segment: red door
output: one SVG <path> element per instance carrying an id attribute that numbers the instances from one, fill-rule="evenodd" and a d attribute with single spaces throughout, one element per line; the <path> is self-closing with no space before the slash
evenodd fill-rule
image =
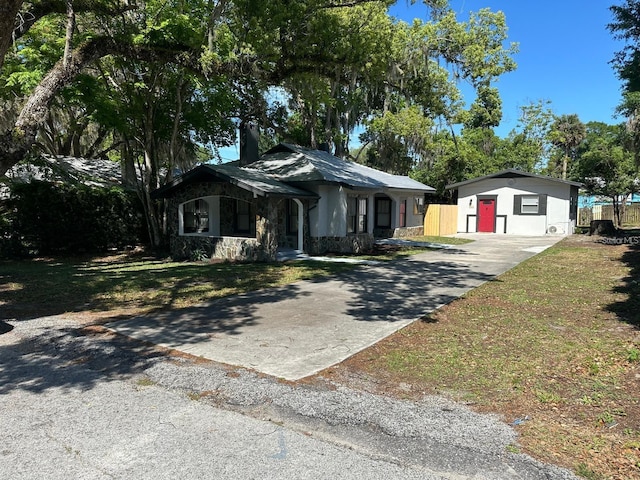
<path id="1" fill-rule="evenodd" d="M 492 233 L 495 232 L 495 225 L 496 215 L 495 217 L 496 209 L 496 199 L 480 199 L 478 202 L 478 232 L 488 232 Z"/>

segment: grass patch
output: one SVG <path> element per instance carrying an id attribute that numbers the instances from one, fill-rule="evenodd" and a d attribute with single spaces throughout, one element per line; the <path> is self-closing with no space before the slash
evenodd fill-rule
<path id="1" fill-rule="evenodd" d="M 407 239 L 409 240 L 419 242 L 425 242 L 441 244 L 450 245 L 462 245 L 473 242 L 473 240 L 469 239 L 454 237 L 430 236 L 415 236 Z"/>
<path id="2" fill-rule="evenodd" d="M 144 377 L 137 380 L 136 385 L 140 386 L 141 387 L 147 387 L 156 385 L 156 382 L 147 377 Z"/>
<path id="3" fill-rule="evenodd" d="M 125 256 L 115 256 L 102 258 L 80 259 L 39 259 L 27 261 L 0 261 L 0 303 L 4 318 L 26 319 L 37 316 L 76 312 L 99 314 L 137 314 L 170 308 L 182 308 L 213 299 L 263 288 L 280 286 L 304 279 L 336 274 L 355 267 L 343 263 L 307 262 L 264 263 L 250 264 L 183 262 Z"/>
<path id="4" fill-rule="evenodd" d="M 358 258 L 381 261 L 390 261 L 409 256 L 420 254 L 434 249 L 432 247 L 411 245 L 406 245 L 390 244 L 388 245 L 376 245 L 373 252 L 359 256 Z M 428 236 L 415 236 L 402 239 L 412 242 L 428 243 L 446 245 L 462 245 L 473 242 L 473 240 L 454 237 Z"/>
<path id="5" fill-rule="evenodd" d="M 25 261 L 0 261 L 0 305 L 5 319 L 27 319 L 39 316 L 78 312 L 94 321 L 102 317 L 106 318 L 118 315 L 137 315 L 170 308 L 181 308 L 230 295 L 289 284 L 296 281 L 337 274 L 358 267 L 347 263 L 305 261 L 264 263 L 233 263 L 177 262 L 136 254 L 122 254 L 102 257 L 72 258 L 42 258 Z M 425 248 L 407 248 L 393 246 L 358 258 L 388 261 L 422 252 Z M 419 237 L 435 243 L 454 242 L 461 240 L 449 237 Z"/>
<path id="6" fill-rule="evenodd" d="M 418 399 L 425 394 L 444 394 L 456 400 L 470 401 L 478 411 L 499 413 L 509 423 L 526 415 L 531 419 L 517 426 L 521 450 L 541 460 L 564 466 L 587 478 L 640 479 L 640 329 L 640 251 L 628 246 L 607 246 L 574 235 L 437 311 L 428 319 L 413 324 L 324 373 L 336 381 L 365 378 L 361 385 L 375 392 Z"/>

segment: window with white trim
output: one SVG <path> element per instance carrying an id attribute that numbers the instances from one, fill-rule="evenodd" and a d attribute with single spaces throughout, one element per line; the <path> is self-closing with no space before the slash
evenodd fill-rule
<path id="1" fill-rule="evenodd" d="M 539 210 L 539 198 L 536 194 L 536 196 L 521 196 L 521 214 L 538 214 Z"/>
<path id="2" fill-rule="evenodd" d="M 424 197 L 414 197 L 414 206 L 413 211 L 414 215 L 423 214 L 424 212 Z"/>
<path id="3" fill-rule="evenodd" d="M 546 215 L 547 205 L 547 195 L 534 195 L 527 194 L 523 195 L 514 195 L 514 215 Z"/>
<path id="4" fill-rule="evenodd" d="M 196 199 L 183 204 L 183 231 L 185 234 L 192 233 L 207 233 L 210 231 L 209 218 L 209 203 L 203 199 Z"/>

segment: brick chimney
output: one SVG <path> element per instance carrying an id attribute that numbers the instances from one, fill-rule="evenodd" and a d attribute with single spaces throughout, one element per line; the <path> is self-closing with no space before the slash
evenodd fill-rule
<path id="1" fill-rule="evenodd" d="M 239 166 L 246 166 L 258 160 L 259 156 L 258 150 L 259 132 L 258 126 L 255 123 L 242 121 L 240 124 L 240 129 L 239 133 L 240 137 L 240 155 Z"/>

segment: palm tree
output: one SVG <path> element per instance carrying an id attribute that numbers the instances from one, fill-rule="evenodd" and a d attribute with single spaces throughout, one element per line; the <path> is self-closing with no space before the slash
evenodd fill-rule
<path id="1" fill-rule="evenodd" d="M 550 137 L 552 144 L 559 148 L 563 149 L 564 154 L 562 164 L 562 179 L 566 181 L 567 175 L 567 168 L 569 159 L 574 158 L 576 149 L 585 137 L 586 133 L 585 125 L 580 120 L 576 114 L 557 116 L 551 127 L 550 133 Z"/>

